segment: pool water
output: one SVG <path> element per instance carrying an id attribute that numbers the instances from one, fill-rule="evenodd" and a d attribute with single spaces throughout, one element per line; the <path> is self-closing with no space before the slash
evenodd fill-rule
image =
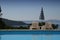
<path id="1" fill-rule="evenodd" d="M 0 40 L 56 40 L 60 40 L 60 35 L 56 34 L 56 35 L 49 34 L 51 35 L 41 35 L 43 34 L 39 35 L 35 35 L 29 34 L 31 35 L 0 35 L 0 39 L 1 38 Z"/>

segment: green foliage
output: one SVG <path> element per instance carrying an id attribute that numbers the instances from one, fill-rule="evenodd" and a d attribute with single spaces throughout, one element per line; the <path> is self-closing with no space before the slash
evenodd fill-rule
<path id="1" fill-rule="evenodd" d="M 41 26 L 45 25 L 45 22 L 39 22 L 39 26 Z"/>
<path id="2" fill-rule="evenodd" d="M 4 29 L 6 25 L 2 20 L 2 18 L 0 18 L 0 29 Z"/>
<path id="3" fill-rule="evenodd" d="M 29 29 L 29 27 L 25 27 L 22 26 L 18 27 L 18 29 Z"/>
<path id="4" fill-rule="evenodd" d="M 58 28 L 58 24 L 54 25 L 56 24 L 52 24 L 53 29 L 57 29 Z"/>

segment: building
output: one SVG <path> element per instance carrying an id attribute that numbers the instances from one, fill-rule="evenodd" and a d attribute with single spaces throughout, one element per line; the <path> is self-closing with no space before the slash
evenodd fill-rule
<path id="1" fill-rule="evenodd" d="M 32 26 L 31 24 L 30 29 L 31 30 L 35 29 L 40 30 L 38 29 L 43 30 L 48 30 L 53 29 L 52 25 L 53 24 L 49 22 L 45 22 L 45 25 L 41 26 L 39 26 L 39 22 L 32 22 Z M 40 20 L 44 20 L 45 19 L 44 16 L 43 8 L 41 8 L 41 13 L 39 19 Z"/>
<path id="2" fill-rule="evenodd" d="M 30 26 L 30 30 L 35 29 L 40 29 L 39 25 L 38 27 L 39 23 L 37 22 L 32 22 L 32 25 Z"/>
<path id="3" fill-rule="evenodd" d="M 42 26 L 39 26 L 39 22 L 32 22 L 32 25 L 30 26 L 30 30 L 34 30 L 32 29 L 39 30 L 52 30 L 53 29 L 52 24 L 53 23 L 48 22 L 44 23 L 46 24 Z"/>
<path id="4" fill-rule="evenodd" d="M 41 30 L 49 30 L 53 29 L 52 24 L 51 22 L 46 22 L 45 25 L 41 26 Z"/>

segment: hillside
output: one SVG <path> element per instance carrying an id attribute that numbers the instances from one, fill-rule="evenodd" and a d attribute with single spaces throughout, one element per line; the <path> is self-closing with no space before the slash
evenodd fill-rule
<path id="1" fill-rule="evenodd" d="M 10 20 L 3 18 L 2 20 L 7 24 L 5 25 L 16 27 L 17 25 L 17 27 L 21 25 L 28 25 L 22 21 L 16 21 Z"/>

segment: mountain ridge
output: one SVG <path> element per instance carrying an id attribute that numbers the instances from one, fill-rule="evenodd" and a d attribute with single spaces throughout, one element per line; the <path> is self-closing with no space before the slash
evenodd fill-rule
<path id="1" fill-rule="evenodd" d="M 28 25 L 22 21 L 18 21 L 6 19 L 4 18 L 2 18 L 2 21 L 4 21 L 6 25 L 11 26 L 17 26 L 24 25 Z"/>

